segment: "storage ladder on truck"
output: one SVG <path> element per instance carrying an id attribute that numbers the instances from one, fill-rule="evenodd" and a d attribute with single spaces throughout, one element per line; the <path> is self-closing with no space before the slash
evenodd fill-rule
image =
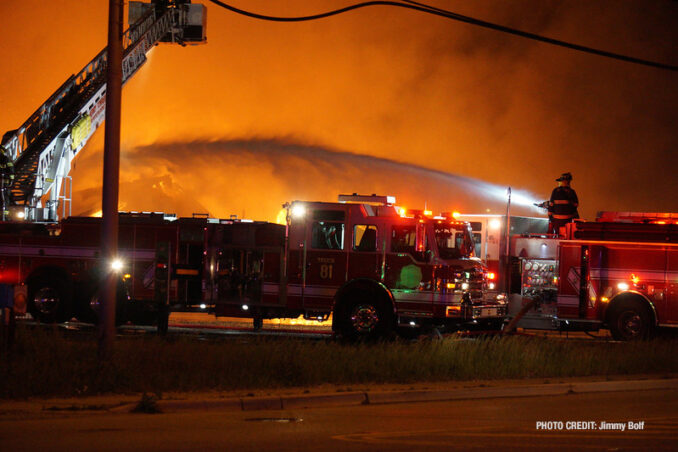
<path id="1" fill-rule="evenodd" d="M 53 222 L 70 214 L 71 185 L 69 175 L 71 163 L 104 120 L 105 115 L 106 71 L 107 51 L 105 47 L 78 73 L 69 77 L 21 126 L 4 134 L 0 151 L 2 179 L 2 220 L 22 220 L 36 222 Z M 129 1 L 129 27 L 123 34 L 123 84 L 146 62 L 146 55 L 154 45 L 161 42 L 185 44 L 205 43 L 206 10 L 203 5 L 191 4 L 190 0 L 155 0 L 151 3 Z"/>

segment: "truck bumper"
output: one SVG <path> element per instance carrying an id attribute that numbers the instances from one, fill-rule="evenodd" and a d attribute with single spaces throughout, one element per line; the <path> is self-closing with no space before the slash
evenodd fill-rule
<path id="1" fill-rule="evenodd" d="M 507 314 L 507 305 L 493 301 L 495 302 L 472 303 L 464 302 L 459 305 L 454 305 L 446 306 L 445 311 L 445 317 L 448 319 L 458 319 L 462 321 L 474 321 L 487 320 L 492 321 L 503 320 Z"/>

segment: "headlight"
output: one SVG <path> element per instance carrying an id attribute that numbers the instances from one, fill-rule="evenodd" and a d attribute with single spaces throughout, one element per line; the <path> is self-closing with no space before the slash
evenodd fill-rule
<path id="1" fill-rule="evenodd" d="M 117 258 L 111 262 L 111 269 L 116 272 L 118 272 L 122 270 L 123 268 L 123 262 L 121 259 Z"/>
<path id="2" fill-rule="evenodd" d="M 292 217 L 297 218 L 301 218 L 305 216 L 306 210 L 305 206 L 302 204 L 296 203 L 292 206 L 291 211 L 291 213 Z"/>

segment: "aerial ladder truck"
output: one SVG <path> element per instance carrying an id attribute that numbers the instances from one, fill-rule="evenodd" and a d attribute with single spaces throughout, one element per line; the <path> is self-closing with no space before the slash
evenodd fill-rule
<path id="1" fill-rule="evenodd" d="M 69 77 L 18 129 L 6 132 L 2 138 L 0 153 L 0 183 L 3 221 L 20 219 L 24 221 L 50 223 L 70 215 L 72 186 L 69 174 L 72 162 L 105 118 L 107 49 L 103 48 L 81 71 Z M 197 44 L 206 42 L 206 8 L 189 0 L 154 0 L 150 3 L 129 1 L 129 28 L 123 33 L 123 84 L 130 79 L 145 62 L 147 53 L 158 43 Z"/>

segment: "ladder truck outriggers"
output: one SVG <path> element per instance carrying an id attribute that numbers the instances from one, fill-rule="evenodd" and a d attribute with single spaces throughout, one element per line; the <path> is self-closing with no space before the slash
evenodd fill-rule
<path id="1" fill-rule="evenodd" d="M 649 338 L 660 328 L 678 328 L 678 213 L 601 212 L 595 222 L 576 221 L 561 229 L 561 235 L 515 236 L 511 238 L 510 253 L 509 328 L 517 328 L 569 331 L 595 331 L 609 329 L 613 338 L 623 340 Z"/>
<path id="2" fill-rule="evenodd" d="M 59 219 L 70 215 L 71 184 L 69 174 L 72 160 L 78 155 L 94 132 L 104 122 L 106 95 L 106 65 L 107 53 L 105 47 L 79 73 L 70 76 L 18 129 L 6 132 L 2 138 L 0 152 L 0 190 L 2 205 L 2 220 L 16 219 L 33 222 L 55 222 Z M 123 34 L 123 84 L 145 63 L 147 54 L 157 43 L 199 44 L 205 42 L 206 12 L 204 5 L 191 4 L 190 0 L 154 0 L 150 3 L 129 1 L 129 27 Z"/>

